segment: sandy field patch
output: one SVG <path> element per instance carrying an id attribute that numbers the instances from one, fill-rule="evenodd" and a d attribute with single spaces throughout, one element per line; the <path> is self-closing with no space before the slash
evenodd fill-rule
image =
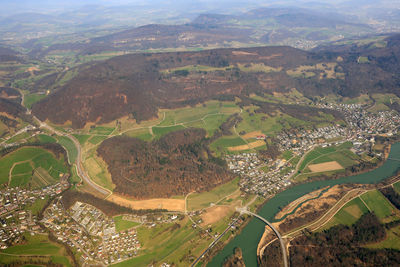
<path id="1" fill-rule="evenodd" d="M 308 168 L 313 172 L 321 172 L 337 170 L 343 169 L 343 167 L 336 161 L 333 161 L 329 162 L 317 164 L 314 164 L 308 165 Z"/>
<path id="2" fill-rule="evenodd" d="M 229 206 L 215 206 L 207 209 L 205 211 L 201 216 L 201 217 L 203 221 L 202 226 L 206 226 L 217 222 L 226 216 L 227 216 L 231 209 L 231 207 Z"/>
<path id="3" fill-rule="evenodd" d="M 131 200 L 115 194 L 111 194 L 106 200 L 113 202 L 122 206 L 128 207 L 132 209 L 166 209 L 170 211 L 185 211 L 185 199 L 164 199 L 164 198 L 144 200 Z"/>
<path id="4" fill-rule="evenodd" d="M 260 131 L 252 131 L 254 132 L 247 133 L 241 137 L 244 139 L 247 139 L 254 138 L 258 136 L 259 136 L 264 134 Z"/>
<path id="5" fill-rule="evenodd" d="M 228 147 L 228 150 L 231 151 L 239 151 L 251 149 L 259 147 L 265 145 L 265 141 L 261 140 L 257 140 L 257 141 L 249 143 L 250 144 L 243 145 L 232 147 Z"/>

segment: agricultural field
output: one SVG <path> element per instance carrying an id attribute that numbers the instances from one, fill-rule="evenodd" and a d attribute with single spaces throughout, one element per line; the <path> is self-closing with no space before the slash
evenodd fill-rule
<path id="1" fill-rule="evenodd" d="M 196 210 L 204 208 L 209 207 L 211 203 L 215 203 L 227 196 L 231 194 L 239 188 L 238 184 L 239 180 L 239 178 L 237 178 L 225 184 L 219 186 L 208 192 L 198 193 L 194 193 L 190 195 L 187 199 L 187 202 L 188 210 Z"/>
<path id="2" fill-rule="evenodd" d="M 185 127 L 181 125 L 175 125 L 177 126 L 157 127 L 153 127 L 152 129 L 154 136 L 155 134 L 156 139 L 158 139 L 164 135 L 168 133 L 184 129 Z"/>
<path id="3" fill-rule="evenodd" d="M 164 110 L 164 117 L 162 122 L 158 126 L 175 126 L 180 125 L 186 127 L 193 127 L 204 128 L 207 132 L 210 137 L 215 131 L 227 118 L 230 115 L 240 111 L 239 107 L 233 102 L 208 101 L 208 102 L 191 107 L 180 108 L 172 110 Z M 157 127 L 153 127 L 153 130 Z"/>
<path id="4" fill-rule="evenodd" d="M 43 134 L 39 134 L 35 136 L 39 141 L 39 142 L 44 143 L 56 143 L 57 141 L 56 139 L 51 136 Z"/>
<path id="5" fill-rule="evenodd" d="M 79 134 L 73 134 L 73 135 L 79 142 L 82 146 L 85 144 L 88 139 L 92 137 L 91 135 L 87 135 L 83 134 L 85 135 Z"/>
<path id="6" fill-rule="evenodd" d="M 76 147 L 72 140 L 70 138 L 63 136 L 58 136 L 58 142 L 67 150 L 68 154 L 68 159 L 71 164 L 75 163 L 77 158 L 78 152 Z"/>
<path id="7" fill-rule="evenodd" d="M 0 160 L 0 183 L 5 184 L 6 183 L 13 187 L 18 186 L 29 186 L 35 188 L 39 187 L 41 185 L 45 185 L 52 184 L 59 179 L 60 174 L 63 174 L 67 172 L 67 168 L 64 163 L 64 158 L 56 159 L 53 154 L 46 150 L 38 147 L 23 147 L 2 157 Z"/>
<path id="8" fill-rule="evenodd" d="M 397 226 L 386 230 L 386 238 L 382 241 L 377 243 L 369 244 L 366 246 L 367 248 L 380 249 L 384 248 L 389 249 L 393 249 L 400 250 L 400 226 Z"/>
<path id="9" fill-rule="evenodd" d="M 116 227 L 116 231 L 119 232 L 127 230 L 133 227 L 140 225 L 140 223 L 127 220 L 124 219 L 124 215 L 120 215 L 113 218 Z"/>
<path id="10" fill-rule="evenodd" d="M 309 164 L 308 167 L 312 172 L 318 172 L 331 171 L 343 169 L 343 167 L 336 161 L 330 161 L 328 162 L 312 164 Z"/>
<path id="11" fill-rule="evenodd" d="M 31 94 L 29 93 L 24 95 L 24 105 L 27 109 L 31 109 L 32 105 L 37 102 L 46 97 L 46 95 L 45 94 L 41 94 L 33 93 Z"/>
<path id="12" fill-rule="evenodd" d="M 355 164 L 358 156 L 353 153 L 348 149 L 352 147 L 352 142 L 347 142 L 337 146 L 331 146 L 323 148 L 324 147 L 318 147 L 308 153 L 301 163 L 299 170 L 304 171 L 308 165 L 313 164 L 317 164 L 336 161 L 340 165 L 345 168 L 351 166 Z"/>
<path id="13" fill-rule="evenodd" d="M 377 190 L 373 190 L 366 193 L 360 196 L 360 197 L 368 208 L 376 214 L 376 215 L 381 221 L 386 222 L 387 219 L 391 219 L 392 215 L 396 215 L 396 210 L 392 205 L 382 194 L 382 193 Z"/>
<path id="14" fill-rule="evenodd" d="M 94 145 L 98 145 L 99 144 L 106 139 L 107 139 L 107 136 L 97 136 L 96 135 L 92 136 L 92 137 L 88 139 L 88 142 Z"/>
<path id="15" fill-rule="evenodd" d="M 207 248 L 213 239 L 212 234 L 221 233 L 227 227 L 229 220 L 228 216 L 214 224 L 210 225 L 211 234 L 206 234 L 197 227 L 197 229 L 192 228 L 192 222 L 187 218 L 175 223 L 163 224 L 158 224 L 152 228 L 141 226 L 137 228 L 137 235 L 140 242 L 143 246 L 137 257 L 131 259 L 111 266 L 121 267 L 130 266 L 146 266 L 152 263 L 160 264 L 166 262 L 180 266 L 190 266 L 194 258 Z M 226 240 L 232 235 L 230 231 L 221 239 L 220 243 Z M 199 219 L 196 217 L 194 220 Z"/>
<path id="16" fill-rule="evenodd" d="M 140 129 L 128 131 L 123 134 L 126 135 L 130 137 L 133 137 L 138 138 L 144 141 L 151 141 L 153 137 L 153 135 L 151 135 L 150 130 L 147 128 L 143 128 L 145 129 Z"/>
<path id="17" fill-rule="evenodd" d="M 110 135 L 115 129 L 115 128 L 100 126 L 95 126 L 97 127 L 90 128 L 89 133 L 93 134 L 102 135 Z"/>
<path id="18" fill-rule="evenodd" d="M 353 224 L 364 214 L 368 212 L 368 209 L 359 197 L 354 199 L 349 202 L 337 212 L 333 218 L 323 227 L 323 229 L 327 229 L 335 225 L 342 224 L 347 225 L 349 226 Z"/>
<path id="19" fill-rule="evenodd" d="M 21 259 L 32 260 L 33 263 L 36 259 L 32 256 L 40 255 L 45 256 L 46 259 L 53 259 L 57 262 L 64 264 L 66 266 L 71 266 L 70 261 L 64 249 L 59 245 L 50 241 L 46 235 L 36 235 L 32 236 L 28 233 L 25 233 L 24 236 L 26 240 L 26 243 L 22 245 L 18 245 L 10 247 L 4 250 L 0 250 L 0 262 L 4 264 L 9 264 L 17 260 Z M 41 266 L 41 264 L 38 265 Z"/>
<path id="20" fill-rule="evenodd" d="M 23 133 L 16 135 L 6 141 L 7 144 L 16 143 L 14 142 L 22 141 L 28 139 L 31 135 L 31 134 L 27 132 L 23 132 Z"/>
<path id="21" fill-rule="evenodd" d="M 224 152 L 228 151 L 228 148 L 231 147 L 246 145 L 247 145 L 245 141 L 241 138 L 239 137 L 232 136 L 230 137 L 222 137 L 218 139 L 212 143 L 210 145 L 211 150 L 215 152 L 217 155 L 221 155 Z"/>
<path id="22" fill-rule="evenodd" d="M 107 168 L 107 164 L 100 158 L 95 155 L 95 150 L 91 150 L 91 151 L 88 156 L 85 160 L 83 164 L 85 169 L 86 170 L 93 181 L 101 186 L 106 188 L 112 191 L 113 190 L 115 186 L 112 182 L 111 175 L 108 173 Z"/>

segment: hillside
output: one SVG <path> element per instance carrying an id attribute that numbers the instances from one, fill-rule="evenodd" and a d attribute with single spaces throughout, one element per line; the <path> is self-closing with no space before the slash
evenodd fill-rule
<path id="1" fill-rule="evenodd" d="M 183 24 L 171 23 L 163 24 L 154 22 L 136 27 L 130 27 L 125 30 L 81 41 L 65 41 L 56 43 L 49 46 L 44 46 L 37 40 L 32 40 L 25 43 L 26 48 L 34 48 L 31 54 L 44 56 L 59 51 L 73 51 L 84 55 L 118 50 L 123 51 L 141 51 L 150 49 L 205 48 L 227 47 L 250 46 L 265 44 L 274 45 L 289 45 L 300 48 L 310 48 L 333 39 L 340 39 L 351 36 L 363 34 L 375 33 L 376 29 L 370 25 L 362 23 L 353 17 L 331 12 L 317 12 L 311 9 L 297 8 L 259 8 L 233 15 L 224 15 L 213 13 L 205 13 L 199 15 L 188 23 Z"/>
<path id="2" fill-rule="evenodd" d="M 166 135 L 157 141 L 149 143 L 139 139 L 122 136 L 108 139 L 101 144 L 96 152 L 104 159 L 112 176 L 112 180 L 116 187 L 114 192 L 123 195 L 132 197 L 136 199 L 141 199 L 163 197 L 186 194 L 193 191 L 204 191 L 214 187 L 233 178 L 231 174 L 225 170 L 225 163 L 212 157 L 206 146 L 205 139 L 206 131 L 201 129 L 187 129 L 175 132 Z"/>
<path id="3" fill-rule="evenodd" d="M 47 119 L 60 125 L 70 120 L 73 127 L 80 128 L 89 122 L 105 123 L 128 115 L 140 122 L 157 117 L 158 108 L 174 108 L 199 103 L 206 100 L 230 96 L 242 96 L 254 93 L 289 92 L 293 87 L 307 97 L 322 96 L 332 93 L 344 96 L 357 96 L 361 93 L 390 93 L 399 94 L 400 79 L 396 74 L 400 66 L 399 35 L 386 39 L 387 45 L 382 48 L 372 48 L 360 47 L 356 50 L 351 46 L 341 52 L 332 52 L 328 50 L 313 52 L 307 52 L 288 47 L 268 47 L 237 49 L 220 49 L 197 52 L 181 52 L 150 54 L 132 54 L 121 56 L 96 64 L 82 67 L 77 75 L 48 97 L 35 104 L 33 108 L 33 113 L 43 120 Z M 360 63 L 360 58 L 368 60 Z"/>

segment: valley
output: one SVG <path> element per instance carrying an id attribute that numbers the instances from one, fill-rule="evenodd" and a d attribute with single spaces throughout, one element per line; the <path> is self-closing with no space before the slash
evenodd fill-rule
<path id="1" fill-rule="evenodd" d="M 355 264 L 395 265 L 399 262 L 400 148 L 399 142 L 400 98 L 398 69 L 400 64 L 400 37 L 395 18 L 392 25 L 336 13 L 342 6 L 328 14 L 311 9 L 272 7 L 230 11 L 225 14 L 192 13 L 179 17 L 178 12 L 167 18 L 156 11 L 147 18 L 137 10 L 147 10 L 145 5 L 123 11 L 90 7 L 71 21 L 90 21 L 94 24 L 73 25 L 56 12 L 51 16 L 25 15 L 32 18 L 31 24 L 17 23 L 20 19 L 11 17 L 0 26 L 0 74 L 0 265 L 31 266 L 283 266 L 280 242 L 273 230 L 252 215 L 256 214 L 271 223 L 280 235 L 291 266 Z M 109 15 L 101 21 L 91 21 L 86 14 L 124 14 L 128 10 L 138 15 L 134 26 Z M 18 34 L 10 35 L 10 27 L 19 27 Z M 31 26 L 46 22 L 37 29 Z M 140 21 L 154 21 L 142 25 Z"/>

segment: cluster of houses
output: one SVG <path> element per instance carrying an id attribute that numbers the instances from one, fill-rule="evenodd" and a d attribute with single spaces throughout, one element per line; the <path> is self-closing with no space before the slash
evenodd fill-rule
<path id="1" fill-rule="evenodd" d="M 281 175 L 281 170 L 286 162 L 281 160 L 278 160 L 274 162 L 267 162 L 259 159 L 257 153 L 242 153 L 244 154 L 232 155 L 228 155 L 226 158 L 230 170 L 241 176 L 240 185 L 242 191 L 253 194 L 257 194 L 266 197 L 287 186 L 290 185 L 289 177 L 290 173 L 285 175 Z M 269 167 L 269 171 L 265 172 L 260 168 Z"/>
<path id="2" fill-rule="evenodd" d="M 42 188 L 43 189 L 31 190 L 17 187 L 11 188 L 7 188 L 0 191 L 0 221 L 1 225 L 0 234 L 0 249 L 4 249 L 14 244 L 18 244 L 22 236 L 26 231 L 30 231 L 32 233 L 39 233 L 43 232 L 38 223 L 38 220 L 36 214 L 32 214 L 31 208 L 35 203 L 37 201 L 42 201 L 55 196 L 63 191 L 68 185 L 62 183 L 59 183 Z"/>
<path id="3" fill-rule="evenodd" d="M 384 111 L 376 113 L 372 113 L 365 110 L 363 106 L 359 104 L 317 104 L 321 108 L 333 109 L 340 111 L 344 116 L 347 126 L 337 125 L 333 125 L 312 129 L 304 130 L 292 129 L 287 131 L 283 131 L 275 137 L 278 140 L 277 144 L 281 152 L 290 150 L 297 156 L 301 155 L 317 146 L 325 147 L 333 144 L 337 145 L 350 140 L 353 144 L 353 152 L 359 155 L 367 151 L 371 153 L 375 135 L 392 135 L 397 133 L 400 123 L 400 117 L 395 111 Z M 245 153 L 237 155 L 227 155 L 226 158 L 230 169 L 241 176 L 240 185 L 242 190 L 247 193 L 256 194 L 266 197 L 274 194 L 278 191 L 291 184 L 290 180 L 295 173 L 295 167 L 290 160 L 280 159 L 271 162 L 263 161 L 258 158 L 257 153 Z M 381 156 L 378 153 L 374 156 Z"/>
<path id="4" fill-rule="evenodd" d="M 57 201 L 46 209 L 43 221 L 44 225 L 53 232 L 53 233 L 60 241 L 65 243 L 79 254 L 81 255 L 81 264 L 111 264 L 125 260 L 136 255 L 140 248 L 140 244 L 137 238 L 135 229 L 131 229 L 124 232 L 117 232 L 114 221 L 98 209 L 88 204 L 77 202 L 68 210 L 65 210 L 61 202 Z"/>

